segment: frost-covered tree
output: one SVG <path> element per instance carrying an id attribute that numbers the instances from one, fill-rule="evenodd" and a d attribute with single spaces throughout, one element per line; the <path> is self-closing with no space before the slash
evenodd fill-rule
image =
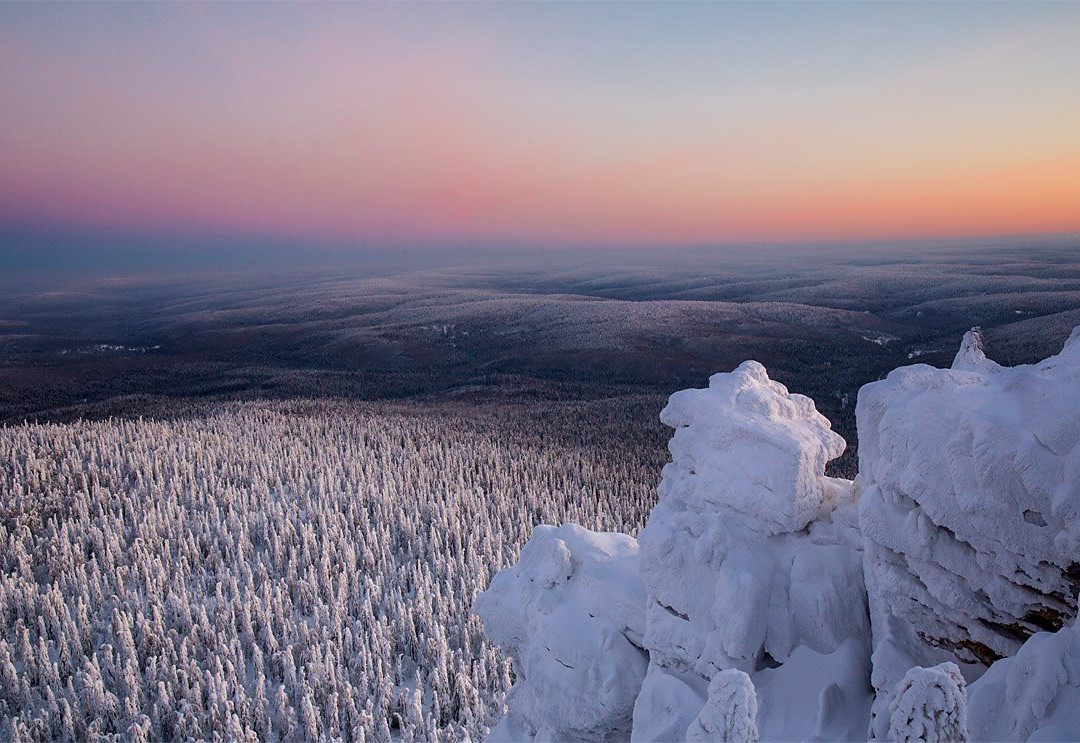
<path id="1" fill-rule="evenodd" d="M 929 668 L 919 667 L 909 669 L 897 687 L 895 696 L 890 705 L 889 740 L 897 743 L 922 742 L 960 743 L 968 740 L 966 683 L 958 667 L 953 662 L 946 662 Z"/>
<path id="2" fill-rule="evenodd" d="M 757 699 L 753 683 L 746 673 L 737 669 L 727 669 L 717 673 L 710 682 L 708 689 L 708 699 L 698 716 L 687 729 L 686 736 L 687 743 L 705 743 L 720 741 L 727 743 L 752 743 L 758 740 L 759 735 L 756 723 Z"/>

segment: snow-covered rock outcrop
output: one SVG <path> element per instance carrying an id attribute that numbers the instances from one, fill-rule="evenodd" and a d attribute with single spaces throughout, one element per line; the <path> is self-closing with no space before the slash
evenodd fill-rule
<path id="1" fill-rule="evenodd" d="M 951 370 L 912 365 L 862 389 L 859 394 L 860 474 L 855 483 L 824 477 L 824 465 L 845 447 L 808 398 L 788 392 L 753 361 L 710 379 L 709 388 L 675 393 L 660 417 L 675 430 L 656 505 L 638 540 L 569 527 L 539 527 L 517 566 L 500 572 L 476 604 L 490 636 L 513 656 L 518 674 L 498 736 L 518 739 L 789 740 L 1080 740 L 1080 629 L 1060 629 L 1076 615 L 1080 565 L 1080 328 L 1057 355 L 1037 364 L 1004 369 L 985 357 L 977 331 L 967 334 Z"/>
<path id="2" fill-rule="evenodd" d="M 857 415 L 860 444 L 860 524 L 865 544 L 865 568 L 875 643 L 873 681 L 878 691 L 872 733 L 885 737 L 892 691 L 909 668 L 953 661 L 973 680 L 994 660 L 1015 654 L 1026 638 L 1039 630 L 1056 630 L 1076 613 L 1076 593 L 1080 578 L 1080 370 L 1080 342 L 1075 331 L 1060 354 L 1035 365 L 1004 368 L 985 357 L 977 330 L 967 334 L 950 370 L 917 365 L 896 369 L 885 380 L 864 386 L 859 393 Z"/>
<path id="3" fill-rule="evenodd" d="M 509 696 L 507 717 L 491 732 L 491 740 L 618 740 L 628 738 L 633 705 L 646 670 L 647 658 L 640 646 L 644 627 L 645 590 L 638 571 L 638 543 L 630 536 L 611 533 L 596 534 L 572 523 L 560 527 L 538 526 L 523 549 L 517 565 L 500 571 L 476 601 L 475 610 L 483 621 L 487 635 L 512 657 L 516 679 Z"/>
<path id="4" fill-rule="evenodd" d="M 868 627 L 851 482 L 824 477 L 825 462 L 841 454 L 846 445 L 806 396 L 790 394 L 784 386 L 769 379 L 762 365 L 749 360 L 730 373 L 713 375 L 707 389 L 686 390 L 672 395 L 660 419 L 676 430 L 668 446 L 673 459 L 664 469 L 657 504 L 640 536 L 642 573 L 648 593 L 645 645 L 650 655 L 650 669 L 635 710 L 634 740 L 663 740 L 682 733 L 701 710 L 711 678 L 732 667 L 752 675 L 784 662 L 800 646 L 821 654 L 833 653 L 850 637 L 865 643 Z M 805 734 L 812 734 L 816 720 L 807 719 Z M 671 725 L 656 725 L 667 716 Z M 864 699 L 845 701 L 859 706 Z"/>
<path id="5" fill-rule="evenodd" d="M 683 740 L 687 735 L 710 736 L 714 730 L 749 731 L 748 714 L 766 739 L 805 738 L 816 732 L 834 738 L 859 738 L 865 733 L 869 702 L 869 628 L 852 483 L 823 476 L 825 464 L 846 446 L 807 397 L 790 393 L 755 362 L 747 362 L 731 373 L 713 375 L 707 389 L 676 392 L 661 416 L 675 430 L 657 504 L 640 536 L 640 560 L 629 537 L 617 557 L 599 561 L 586 546 L 614 538 L 576 529 L 568 535 L 541 526 L 523 552 L 519 566 L 500 572 L 476 604 L 490 637 L 510 653 L 519 669 L 506 720 L 494 735 L 598 738 L 625 733 L 623 713 L 633 705 L 633 740 Z M 601 628 L 623 651 L 587 653 L 588 636 Z M 608 579 L 623 602 L 612 615 L 608 599 L 594 592 Z M 634 584 L 629 573 L 635 569 L 645 582 Z"/>
<path id="6" fill-rule="evenodd" d="M 654 660 L 668 667 L 691 670 L 707 678 L 721 668 L 736 667 L 751 671 L 764 662 L 783 660 L 800 643 L 826 653 L 863 626 L 863 595 L 850 587 L 861 583 L 861 568 L 854 549 L 858 543 L 850 482 L 824 477 L 825 462 L 841 454 L 845 444 L 805 395 L 789 394 L 784 386 L 769 379 L 762 365 L 750 361 L 728 374 L 712 375 L 709 388 L 674 393 L 660 419 L 676 430 L 668 446 L 673 460 L 664 468 L 658 501 L 639 537 L 642 553 L 641 568 L 649 594 L 646 643 Z"/>
<path id="7" fill-rule="evenodd" d="M 847 445 L 807 396 L 789 393 L 785 386 L 770 379 L 763 365 L 749 360 L 730 373 L 713 374 L 706 389 L 686 389 L 672 395 L 660 416 L 662 422 L 676 430 L 668 444 L 673 460 L 665 466 L 659 490 L 660 503 L 680 502 L 693 511 L 718 515 L 743 530 L 767 535 L 798 532 L 814 519 L 831 511 L 846 484 L 823 477 L 826 462 L 840 455 Z"/>

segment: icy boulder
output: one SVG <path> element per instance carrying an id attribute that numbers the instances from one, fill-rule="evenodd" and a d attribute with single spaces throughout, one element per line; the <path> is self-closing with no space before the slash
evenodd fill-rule
<path id="1" fill-rule="evenodd" d="M 910 667 L 954 661 L 972 681 L 993 661 L 1016 653 L 1026 638 L 1041 630 L 1056 630 L 1075 614 L 1080 571 L 1080 338 L 1076 330 L 1060 354 L 1035 365 L 1004 368 L 985 357 L 977 330 L 967 334 L 951 370 L 916 365 L 894 370 L 885 380 L 863 386 L 858 398 L 860 523 L 865 541 L 865 570 L 875 645 L 873 681 L 878 691 L 872 733 L 880 738 L 887 733 L 889 703 L 896 685 Z"/>
<path id="2" fill-rule="evenodd" d="M 997 661 L 969 688 L 969 715 L 971 735 L 974 740 L 1025 741 L 1080 741 L 1080 628 L 1075 625 L 1054 633 L 1037 633 L 1027 640 L 1015 656 Z"/>
<path id="3" fill-rule="evenodd" d="M 650 668 L 634 711 L 634 740 L 680 739 L 707 705 L 709 683 L 718 673 L 735 668 L 753 676 L 785 662 L 797 648 L 828 656 L 853 637 L 855 652 L 868 667 L 869 627 L 851 482 L 824 477 L 825 463 L 843 452 L 844 443 L 806 397 L 790 393 L 755 362 L 747 362 L 731 373 L 713 375 L 708 388 L 673 394 L 660 419 L 676 429 L 669 446 L 673 461 L 664 467 L 658 502 L 640 536 L 641 570 L 647 590 L 645 646 L 650 656 Z M 812 676 L 800 691 L 815 704 L 822 690 Z M 808 737 L 818 722 L 811 717 L 792 729 L 792 734 Z M 864 699 L 845 698 L 841 704 L 863 705 Z M 769 719 L 772 712 L 760 705 L 758 714 Z"/>
<path id="4" fill-rule="evenodd" d="M 491 733 L 491 740 L 615 740 L 628 738 L 634 702 L 646 672 L 647 656 L 641 647 L 644 624 L 645 591 L 638 570 L 638 544 L 632 537 L 611 533 L 593 533 L 577 525 L 538 526 L 522 551 L 517 565 L 498 572 L 488 589 L 476 598 L 475 611 L 483 621 L 486 634 L 512 658 L 516 679 L 508 698 L 508 714 Z"/>

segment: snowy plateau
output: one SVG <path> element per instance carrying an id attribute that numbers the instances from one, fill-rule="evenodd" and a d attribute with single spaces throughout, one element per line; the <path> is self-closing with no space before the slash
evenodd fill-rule
<path id="1" fill-rule="evenodd" d="M 1080 334 L 1076 328 L 1060 353 L 1033 365 L 1003 367 L 986 358 L 977 329 L 967 334 L 949 370 L 916 363 L 862 387 L 858 395 L 859 473 L 854 481 L 825 477 L 825 464 L 846 447 L 808 397 L 790 393 L 753 360 L 709 379 L 709 387 L 672 394 L 661 420 L 674 430 L 656 504 L 639 536 L 592 532 L 574 524 L 537 527 L 514 565 L 499 572 L 474 604 L 486 632 L 511 658 L 515 677 L 503 719 L 490 731 L 489 740 L 691 741 L 810 740 L 1080 740 L 1080 628 L 1075 626 L 1080 560 Z"/>

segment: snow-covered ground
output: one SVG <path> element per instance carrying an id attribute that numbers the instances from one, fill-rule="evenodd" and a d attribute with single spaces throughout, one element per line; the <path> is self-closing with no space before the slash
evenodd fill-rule
<path id="1" fill-rule="evenodd" d="M 977 329 L 966 336 L 951 369 L 911 365 L 863 388 L 859 395 L 860 473 L 855 482 L 824 477 L 824 464 L 845 446 L 807 397 L 789 393 L 753 361 L 710 379 L 709 388 L 675 393 L 661 417 L 674 431 L 656 505 L 637 540 L 565 526 L 541 528 L 523 552 L 520 565 L 501 571 L 475 605 L 488 633 L 512 657 L 518 673 L 505 720 L 494 732 L 508 739 L 614 740 L 626 737 L 626 710 L 633 709 L 628 737 L 637 741 L 704 740 L 999 740 L 1080 740 L 1080 631 L 1074 628 L 1080 567 L 1080 328 L 1057 356 L 1027 367 L 1003 368 L 986 358 Z"/>

